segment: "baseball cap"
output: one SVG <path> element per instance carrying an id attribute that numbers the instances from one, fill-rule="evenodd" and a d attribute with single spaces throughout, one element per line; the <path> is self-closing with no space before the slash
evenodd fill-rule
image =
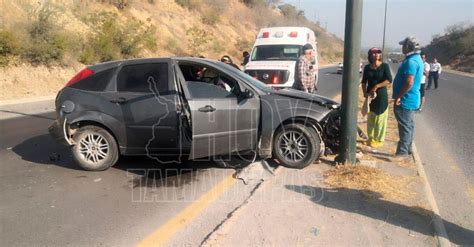
<path id="1" fill-rule="evenodd" d="M 409 36 L 407 37 L 398 43 L 400 44 L 398 45 L 412 45 L 415 49 L 419 49 L 420 47 L 418 40 L 414 37 L 413 36 Z"/>
<path id="2" fill-rule="evenodd" d="M 375 47 L 374 47 L 370 49 L 369 48 L 368 54 L 372 54 L 377 53 L 381 54 L 382 52 L 379 48 Z"/>
<path id="3" fill-rule="evenodd" d="M 314 49 L 313 48 L 312 45 L 308 43 L 309 44 L 305 44 L 303 47 L 303 51 L 310 50 Z"/>

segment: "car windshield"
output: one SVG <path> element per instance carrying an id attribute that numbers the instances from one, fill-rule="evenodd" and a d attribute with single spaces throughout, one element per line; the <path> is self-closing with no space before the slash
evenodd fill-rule
<path id="1" fill-rule="evenodd" d="M 253 61 L 278 60 L 276 61 L 288 60 L 292 60 L 296 61 L 301 54 L 302 46 L 298 45 L 262 45 L 254 48 L 251 59 Z"/>
<path id="2" fill-rule="evenodd" d="M 235 69 L 236 70 L 233 70 L 237 75 L 243 79 L 248 82 L 253 86 L 265 92 L 273 91 L 273 88 L 262 82 L 243 72 L 239 70 Z"/>
<path id="3" fill-rule="evenodd" d="M 256 79 L 244 72 L 229 65 L 222 63 L 219 62 L 218 65 L 233 73 L 242 79 L 249 83 L 253 86 L 265 92 L 268 92 L 273 91 L 273 88 L 262 82 Z"/>

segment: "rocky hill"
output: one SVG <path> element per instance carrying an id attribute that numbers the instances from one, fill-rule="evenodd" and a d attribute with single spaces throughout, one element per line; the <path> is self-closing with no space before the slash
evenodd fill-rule
<path id="1" fill-rule="evenodd" d="M 433 58 L 437 58 L 440 63 L 453 69 L 467 72 L 474 73 L 474 25 L 454 25 L 446 28 L 446 34 L 435 36 L 429 45 L 423 49 L 427 53 L 429 62 Z"/>
<path id="2" fill-rule="evenodd" d="M 216 59 L 225 54 L 230 55 L 238 65 L 243 51 L 250 50 L 259 28 L 269 26 L 306 26 L 314 30 L 317 36 L 320 63 L 330 63 L 342 60 L 343 41 L 327 32 L 317 24 L 307 20 L 303 12 L 288 4 L 280 4 L 274 0 L 148 0 L 66 0 L 62 1 L 32 0 L 21 1 L 0 1 L 1 13 L 0 18 L 0 100 L 54 94 L 79 70 L 87 64 L 119 59 L 139 57 L 180 56 L 203 56 Z"/>

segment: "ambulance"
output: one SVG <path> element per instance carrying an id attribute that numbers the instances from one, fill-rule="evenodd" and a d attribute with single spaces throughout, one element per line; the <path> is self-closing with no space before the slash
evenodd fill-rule
<path id="1" fill-rule="evenodd" d="M 251 76 L 275 88 L 281 89 L 286 88 L 290 88 L 294 85 L 296 63 L 298 59 L 302 54 L 302 49 L 305 44 L 311 44 L 315 51 L 315 67 L 318 68 L 317 50 L 315 33 L 311 29 L 304 27 L 271 27 L 261 29 L 257 36 L 250 56 L 250 60 L 244 68 L 244 71 Z"/>

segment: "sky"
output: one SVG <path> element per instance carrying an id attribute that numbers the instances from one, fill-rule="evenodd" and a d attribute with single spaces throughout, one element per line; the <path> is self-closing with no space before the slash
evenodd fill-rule
<path id="1" fill-rule="evenodd" d="M 443 34 L 447 26 L 459 23 L 466 23 L 473 24 L 474 20 L 474 0 L 388 0 L 387 11 L 386 46 L 392 48 L 398 48 L 398 41 L 409 35 L 415 36 L 423 46 L 429 44 L 434 34 Z M 283 0 L 282 3 L 289 3 L 304 11 L 307 18 L 314 21 L 319 21 L 322 27 L 327 27 L 328 31 L 335 34 L 339 37 L 343 38 L 344 34 L 345 14 L 345 6 L 346 0 Z M 382 47 L 383 35 L 383 28 L 385 0 L 363 0 L 363 6 L 362 29 L 362 47 Z"/>

